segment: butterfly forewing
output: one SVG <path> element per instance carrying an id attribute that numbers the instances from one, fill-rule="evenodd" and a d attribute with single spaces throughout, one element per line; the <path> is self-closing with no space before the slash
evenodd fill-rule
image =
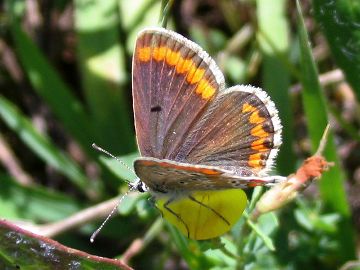
<path id="1" fill-rule="evenodd" d="M 134 109 L 137 138 L 140 151 L 143 156 L 167 159 L 186 163 L 216 166 L 233 171 L 236 175 L 256 175 L 266 172 L 271 166 L 281 143 L 281 125 L 274 105 L 265 92 L 259 89 L 248 86 L 236 86 L 224 91 L 223 77 L 213 60 L 196 44 L 173 32 L 162 29 L 157 28 L 145 30 L 139 34 L 136 44 L 133 62 L 133 87 Z"/>
<path id="2" fill-rule="evenodd" d="M 172 159 L 182 146 L 187 135 L 198 120 L 204 113 L 209 104 L 223 87 L 223 75 L 219 73 L 213 60 L 196 44 L 173 32 L 157 28 L 155 29 L 148 29 L 140 33 L 137 39 L 133 61 L 133 101 L 137 139 L 140 151 L 143 156 Z"/>

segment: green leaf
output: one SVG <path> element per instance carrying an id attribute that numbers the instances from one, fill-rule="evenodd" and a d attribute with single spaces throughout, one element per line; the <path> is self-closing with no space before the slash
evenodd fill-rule
<path id="1" fill-rule="evenodd" d="M 222 266 L 221 269 L 227 269 L 223 266 L 225 265 L 231 269 L 237 268 L 236 267 L 236 256 L 233 254 L 236 254 L 236 247 L 233 242 L 228 239 L 225 237 L 221 237 L 220 239 L 222 247 L 218 247 L 214 248 L 214 244 L 211 242 L 209 242 L 210 248 L 209 248 L 204 252 L 207 257 L 212 259 L 214 263 L 216 266 L 214 267 L 211 268 L 212 270 L 220 268 L 215 267 L 218 266 L 218 267 Z"/>
<path id="2" fill-rule="evenodd" d="M 202 242 L 188 239 L 183 235 L 173 226 L 165 220 L 165 224 L 172 237 L 172 243 L 176 246 L 182 257 L 188 265 L 190 269 L 209 269 L 212 264 L 211 260 L 204 255 L 201 249 L 200 244 Z"/>
<path id="3" fill-rule="evenodd" d="M 283 174 L 288 175 L 294 171 L 295 157 L 292 149 L 293 137 L 293 131 L 292 108 L 289 94 L 290 78 L 289 68 L 286 65 L 283 60 L 289 58 L 289 23 L 286 16 L 286 11 L 287 1 L 283 0 L 274 1 L 272 0 L 257 0 L 257 15 L 259 27 L 257 35 L 263 58 L 263 65 L 262 72 L 264 90 L 268 92 L 279 111 L 279 116 L 282 122 L 283 128 L 283 134 L 282 138 L 283 142 L 279 155 L 277 165 L 278 170 Z"/>
<path id="4" fill-rule="evenodd" d="M 339 214 L 335 213 L 336 214 L 326 214 L 321 216 L 317 219 L 314 222 L 315 227 L 320 231 L 326 232 L 329 233 L 333 233 L 337 231 L 337 227 L 341 217 Z"/>
<path id="5" fill-rule="evenodd" d="M 119 8 L 121 13 L 121 22 L 123 26 L 128 33 L 133 32 L 135 33 L 138 30 L 144 27 L 151 25 L 156 25 L 158 21 L 159 10 L 161 7 L 160 1 L 156 0 L 139 0 L 135 1 L 118 1 Z M 131 45 L 131 50 L 133 47 Z"/>
<path id="6" fill-rule="evenodd" d="M 352 0 L 339 0 L 335 1 L 321 0 L 313 0 L 314 14 L 315 18 L 318 22 L 327 40 L 332 54 L 337 64 L 344 72 L 348 81 L 351 85 L 357 97 L 358 101 L 360 101 L 360 30 L 360 1 Z"/>
<path id="7" fill-rule="evenodd" d="M 133 54 L 134 45 L 138 32 L 142 30 L 146 27 L 154 26 L 158 26 L 158 20 L 161 7 L 161 1 L 157 0 L 138 0 L 136 1 L 118 1 L 118 3 L 121 15 L 121 20 L 127 33 L 126 49 L 129 54 Z"/>
<path id="8" fill-rule="evenodd" d="M 68 177 L 70 181 L 84 192 L 88 192 L 89 185 L 89 181 L 88 179 L 75 162 L 57 147 L 51 143 L 49 138 L 45 135 L 38 132 L 27 118 L 20 112 L 16 106 L 2 96 L 0 94 L 0 117 L 19 137 L 33 152 L 47 164 L 51 166 L 60 173 Z"/>
<path id="9" fill-rule="evenodd" d="M 145 216 L 148 211 L 144 211 L 144 207 L 145 209 L 149 202 L 145 199 L 149 196 L 148 195 L 147 193 L 141 193 L 137 192 L 137 193 L 130 194 L 124 197 L 122 202 L 121 203 L 118 207 L 118 212 L 122 214 L 123 215 L 127 215 L 131 213 L 134 209 L 138 209 L 138 212 L 143 213 L 141 212 L 145 212 Z M 146 203 L 144 205 L 143 201 L 144 202 Z"/>
<path id="10" fill-rule="evenodd" d="M 321 139 L 324 130 L 328 122 L 327 109 L 326 101 L 319 83 L 317 69 L 312 54 L 308 37 L 298 1 L 299 26 L 301 61 L 302 80 L 303 90 L 302 95 L 304 108 L 313 151 L 315 152 Z M 330 131 L 328 138 L 328 142 L 324 152 L 326 159 L 335 163 L 327 173 L 324 173 L 319 184 L 322 199 L 330 212 L 337 212 L 341 214 L 342 220 L 339 225 L 338 238 L 341 246 L 339 254 L 340 261 L 343 261 L 354 258 L 355 253 L 354 246 L 354 236 L 350 219 L 350 212 L 343 183 L 344 179 L 344 174 L 340 166 L 340 162 L 336 152 L 333 136 Z"/>
<path id="11" fill-rule="evenodd" d="M 47 222 L 60 220 L 78 211 L 82 208 L 80 204 L 71 198 L 60 193 L 43 188 L 39 186 L 25 187 L 16 182 L 8 176 L 4 175 L 0 175 L 0 212 L 2 218 L 15 219 L 25 219 L 33 221 L 47 221 Z"/>
<path id="12" fill-rule="evenodd" d="M 136 176 L 133 170 L 133 163 L 136 158 L 139 157 L 139 153 L 135 152 L 124 156 L 120 156 L 119 158 L 124 164 L 113 158 L 107 158 L 102 156 L 100 159 L 101 164 L 102 163 L 113 173 L 120 179 L 124 179 L 125 181 L 129 181 L 131 182 L 136 179 Z"/>
<path id="13" fill-rule="evenodd" d="M 254 223 L 249 219 L 247 219 L 247 223 L 255 233 L 262 241 L 265 245 L 270 251 L 275 251 L 275 247 L 272 240 L 269 236 L 271 233 L 278 225 L 277 219 L 273 213 L 269 213 L 269 214 L 262 215 L 259 220 L 259 225 L 258 225 Z M 264 226 L 265 223 L 268 226 Z"/>
<path id="14" fill-rule="evenodd" d="M 49 270 L 54 269 L 85 269 L 89 270 L 94 269 L 110 270 L 121 269 L 133 269 L 118 260 L 109 259 L 96 256 L 64 246 L 57 242 L 48 238 L 37 235 L 22 229 L 8 222 L 0 220 L 0 269 L 20 269 L 24 270 L 37 269 Z"/>
<path id="15" fill-rule="evenodd" d="M 304 209 L 296 209 L 294 213 L 296 219 L 299 224 L 306 229 L 310 231 L 312 231 L 314 230 L 314 226 L 312 222 L 311 223 L 311 218 L 309 214 L 313 214 L 311 213 L 310 213 Z"/>
<path id="16" fill-rule="evenodd" d="M 303 227 L 312 232 L 312 234 L 330 234 L 336 232 L 338 224 L 342 217 L 337 213 L 321 214 L 322 207 L 320 201 L 318 201 L 312 204 L 307 204 L 304 200 L 298 199 L 297 201 L 300 207 L 295 210 L 295 217 L 298 223 Z"/>

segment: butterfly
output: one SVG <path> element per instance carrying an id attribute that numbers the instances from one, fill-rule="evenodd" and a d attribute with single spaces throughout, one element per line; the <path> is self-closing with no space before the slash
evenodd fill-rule
<path id="1" fill-rule="evenodd" d="M 246 193 L 241 189 L 266 185 L 276 182 L 276 177 L 266 175 L 272 166 L 281 143 L 281 134 L 282 128 L 275 105 L 264 90 L 246 85 L 237 85 L 226 89 L 224 77 L 215 62 L 200 46 L 177 33 L 166 29 L 154 27 L 145 29 L 138 34 L 133 57 L 132 76 L 132 90 L 136 137 L 141 157 L 134 161 L 134 169 L 138 178 L 134 186 L 141 192 L 148 191 L 155 199 L 157 207 L 165 218 L 189 238 L 200 240 L 213 238 L 221 235 L 230 230 L 243 213 L 247 203 Z"/>

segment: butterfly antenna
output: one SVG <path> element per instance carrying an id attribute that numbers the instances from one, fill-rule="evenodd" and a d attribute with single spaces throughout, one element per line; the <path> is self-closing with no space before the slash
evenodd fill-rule
<path id="1" fill-rule="evenodd" d="M 95 239 L 95 238 L 107 222 L 114 214 L 117 209 L 123 200 L 128 194 L 136 189 L 136 186 L 131 186 L 131 188 L 123 195 L 121 197 L 118 202 L 114 207 L 106 218 L 96 231 L 92 234 L 90 238 L 90 242 L 93 243 Z"/>
<path id="2" fill-rule="evenodd" d="M 117 157 L 112 154 L 104 149 L 100 147 L 94 143 L 93 142 L 92 147 L 95 149 L 115 159 L 120 163 L 126 168 L 130 171 L 133 171 L 131 172 L 135 173 L 134 170 L 129 167 L 124 161 Z"/>

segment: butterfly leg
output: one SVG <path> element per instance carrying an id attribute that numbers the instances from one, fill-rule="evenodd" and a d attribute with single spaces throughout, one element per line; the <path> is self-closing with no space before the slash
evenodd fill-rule
<path id="1" fill-rule="evenodd" d="M 230 226 L 230 223 L 219 213 L 212 208 L 205 204 L 200 201 L 196 200 L 195 198 L 190 195 L 189 194 L 188 198 L 197 203 L 211 211 L 221 219 L 229 226 Z"/>
<path id="2" fill-rule="evenodd" d="M 170 198 L 163 206 L 163 207 L 176 217 L 185 227 L 187 232 L 188 238 L 190 238 L 190 233 L 188 225 L 187 225 L 181 217 L 182 216 L 180 216 L 170 208 L 169 209 L 169 204 L 174 201 L 174 198 Z"/>
<path id="3" fill-rule="evenodd" d="M 154 196 L 153 198 L 152 196 L 147 199 L 149 203 L 151 206 L 151 207 L 155 207 L 160 213 L 162 218 L 164 217 L 164 215 L 162 211 L 160 211 L 162 210 L 158 208 L 156 204 L 156 200 Z"/>
<path id="4" fill-rule="evenodd" d="M 156 207 L 156 201 L 155 197 L 151 196 L 147 199 L 147 200 L 152 207 Z"/>

